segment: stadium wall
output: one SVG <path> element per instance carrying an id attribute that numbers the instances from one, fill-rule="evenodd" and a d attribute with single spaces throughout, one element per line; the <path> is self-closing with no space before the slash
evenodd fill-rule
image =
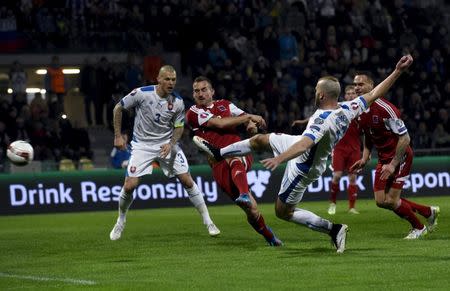
<path id="1" fill-rule="evenodd" d="M 17 214 L 112 210 L 117 209 L 117 200 L 123 182 L 124 170 L 98 170 L 93 171 L 52 172 L 0 175 L 0 215 L 13 215 Z M 415 159 L 410 178 L 405 185 L 405 196 L 435 196 L 450 195 L 450 176 L 449 172 L 450 156 L 422 157 Z M 153 175 L 144 177 L 141 184 L 134 193 L 135 197 L 133 204 L 133 209 L 191 206 L 187 196 L 180 183 L 175 179 L 167 179 L 160 170 L 156 169 Z M 248 174 L 249 185 L 259 203 L 273 203 L 277 193 L 285 167 L 280 167 L 273 172 L 268 171 L 259 164 L 255 164 L 252 170 Z M 210 168 L 206 165 L 191 166 L 192 176 L 204 193 L 208 205 L 215 205 L 232 204 L 231 200 L 219 190 L 212 177 Z M 303 201 L 327 200 L 331 176 L 331 172 L 328 168 L 323 176 L 309 187 Z M 362 198 L 372 198 L 372 187 L 375 161 L 372 161 L 362 174 L 358 176 L 357 182 L 360 189 L 358 196 Z M 348 178 L 343 178 L 340 185 L 342 190 L 348 182 Z M 345 200 L 347 195 L 341 194 L 340 198 Z"/>

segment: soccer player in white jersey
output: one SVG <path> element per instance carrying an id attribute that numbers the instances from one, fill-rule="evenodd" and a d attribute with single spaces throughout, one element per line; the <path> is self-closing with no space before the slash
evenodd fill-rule
<path id="1" fill-rule="evenodd" d="M 123 98 L 114 108 L 114 146 L 120 149 L 124 149 L 126 145 L 121 132 L 122 110 L 135 108 L 135 116 L 133 132 L 133 138 L 131 142 L 131 155 L 128 165 L 124 184 L 120 194 L 119 203 L 119 215 L 116 223 L 110 234 L 110 240 L 116 240 L 120 238 L 125 226 L 127 212 L 133 200 L 133 192 L 139 183 L 139 177 L 153 172 L 152 162 L 157 161 L 164 174 L 169 178 L 176 176 L 180 181 L 188 194 L 190 200 L 201 215 L 210 235 L 217 236 L 220 232 L 211 219 L 203 197 L 203 194 L 193 180 L 189 172 L 189 166 L 186 158 L 182 150 L 177 144 L 182 135 L 184 128 L 185 109 L 183 100 L 174 91 L 176 80 L 176 70 L 171 66 L 167 65 L 160 68 L 158 79 L 158 85 L 137 88 Z"/>
<path id="2" fill-rule="evenodd" d="M 411 65 L 413 58 L 409 55 L 401 58 L 393 72 L 382 82 L 371 91 L 351 101 L 339 103 L 337 101 L 340 94 L 340 85 L 337 79 L 331 76 L 320 78 L 315 89 L 315 103 L 318 108 L 309 120 L 307 127 L 301 136 L 282 134 L 260 134 L 248 139 L 230 145 L 219 150 L 204 140 L 198 137 L 194 137 L 194 141 L 198 147 L 212 155 L 217 160 L 229 157 L 246 155 L 253 150 L 273 151 L 275 157 L 262 160 L 262 165 L 271 170 L 276 169 L 280 163 L 287 162 L 278 197 L 275 207 L 277 217 L 287 221 L 306 226 L 313 230 L 329 234 L 339 254 L 344 252 L 345 248 L 348 226 L 344 224 L 335 224 L 309 211 L 296 207 L 301 200 L 304 193 L 309 185 L 318 179 L 326 169 L 326 163 L 333 147 L 342 137 L 346 131 L 351 121 L 363 112 L 378 98 L 384 95 L 401 74 L 405 70 Z"/>

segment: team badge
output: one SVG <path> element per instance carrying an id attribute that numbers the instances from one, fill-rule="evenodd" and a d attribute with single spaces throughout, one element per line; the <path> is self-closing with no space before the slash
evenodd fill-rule
<path id="1" fill-rule="evenodd" d="M 207 118 L 208 114 L 206 113 L 201 113 L 200 116 L 200 118 L 205 119 L 203 118 Z"/>
<path id="2" fill-rule="evenodd" d="M 136 167 L 135 166 L 131 166 L 130 168 L 130 172 L 133 173 L 137 172 L 136 171 Z"/>
<path id="3" fill-rule="evenodd" d="M 351 106 L 353 110 L 357 110 L 359 106 L 358 103 L 354 102 L 353 103 L 352 101 Z"/>
<path id="4" fill-rule="evenodd" d="M 173 108 L 173 103 L 169 102 L 168 105 L 168 110 L 172 110 Z"/>
<path id="5" fill-rule="evenodd" d="M 137 89 L 135 89 L 129 94 L 132 96 L 133 96 L 137 93 Z"/>
<path id="6" fill-rule="evenodd" d="M 372 121 L 374 124 L 378 124 L 379 122 L 379 117 L 377 115 L 373 115 L 372 117 Z"/>
<path id="7" fill-rule="evenodd" d="M 226 109 L 225 106 L 221 105 L 217 107 L 219 111 L 223 112 L 227 110 Z"/>
<path id="8" fill-rule="evenodd" d="M 315 124 L 319 124 L 319 125 L 324 123 L 324 120 L 320 118 L 316 118 L 314 121 Z"/>

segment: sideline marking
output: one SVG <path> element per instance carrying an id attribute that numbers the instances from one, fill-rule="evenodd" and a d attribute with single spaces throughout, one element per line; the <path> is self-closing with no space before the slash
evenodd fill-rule
<path id="1" fill-rule="evenodd" d="M 11 274 L 0 272 L 0 277 L 11 278 L 24 279 L 38 281 L 57 281 L 61 282 L 77 284 L 86 285 L 95 285 L 96 283 L 95 281 L 64 278 L 55 278 L 45 277 L 33 276 L 21 275 Z"/>

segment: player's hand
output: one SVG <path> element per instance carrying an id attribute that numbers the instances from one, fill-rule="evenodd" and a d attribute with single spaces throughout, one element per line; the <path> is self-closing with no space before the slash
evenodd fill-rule
<path id="1" fill-rule="evenodd" d="M 389 164 L 386 164 L 382 166 L 381 173 L 381 177 L 380 175 L 381 180 L 385 180 L 392 176 L 395 171 L 395 167 L 393 165 Z"/>
<path id="2" fill-rule="evenodd" d="M 258 128 L 262 129 L 266 129 L 267 126 L 265 120 L 261 117 L 263 116 L 257 115 L 253 115 L 252 113 L 250 120 L 255 123 Z"/>
<path id="3" fill-rule="evenodd" d="M 262 160 L 261 161 L 262 165 L 266 168 L 272 171 L 276 169 L 280 163 L 277 158 L 278 157 L 272 157 L 274 158 L 270 158 Z"/>
<path id="4" fill-rule="evenodd" d="M 115 136 L 114 141 L 114 147 L 115 147 L 120 150 L 125 150 L 126 148 L 126 144 L 125 140 L 122 135 L 118 135 L 120 136 Z"/>
<path id="5" fill-rule="evenodd" d="M 172 147 L 170 143 L 166 144 L 165 144 L 160 147 L 160 157 L 163 158 L 167 157 L 167 156 L 170 152 Z"/>
<path id="6" fill-rule="evenodd" d="M 413 57 L 409 54 L 407 55 L 402 57 L 397 64 L 396 67 L 397 70 L 402 71 L 406 70 L 413 62 Z"/>
<path id="7" fill-rule="evenodd" d="M 366 164 L 367 162 L 367 160 L 359 159 L 361 160 L 356 161 L 349 169 L 350 172 L 355 173 L 360 173 Z"/>

